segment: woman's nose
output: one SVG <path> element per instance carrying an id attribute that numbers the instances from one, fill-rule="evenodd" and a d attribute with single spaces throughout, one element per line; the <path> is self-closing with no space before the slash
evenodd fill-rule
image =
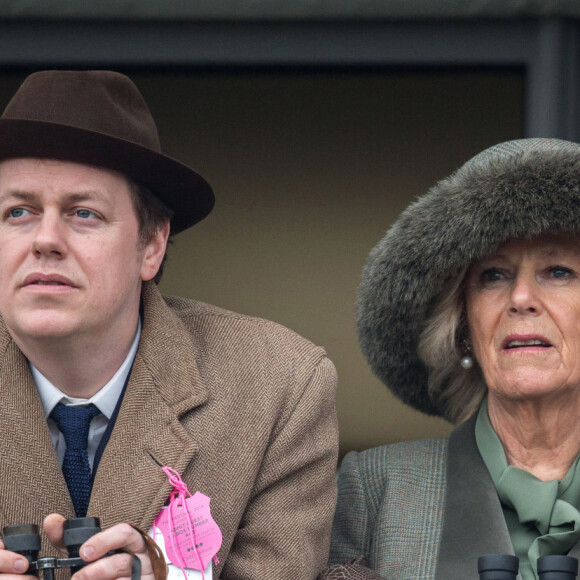
<path id="1" fill-rule="evenodd" d="M 542 306 L 539 294 L 539 287 L 534 275 L 530 272 L 525 272 L 517 274 L 511 289 L 508 309 L 510 314 L 540 314 Z"/>

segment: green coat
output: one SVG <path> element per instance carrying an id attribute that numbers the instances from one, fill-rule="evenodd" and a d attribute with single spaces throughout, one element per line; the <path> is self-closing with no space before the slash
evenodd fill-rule
<path id="1" fill-rule="evenodd" d="M 388 445 L 358 453 L 352 452 L 345 457 L 339 473 L 339 495 L 331 542 L 330 564 L 340 563 L 363 554 L 370 567 L 389 580 L 464 580 L 477 578 L 477 560 L 480 555 L 493 553 L 514 554 L 497 493 L 477 448 L 474 431 L 475 421 L 474 417 L 453 431 L 448 439 L 433 439 Z M 572 548 L 569 555 L 580 558 L 580 543 Z"/>

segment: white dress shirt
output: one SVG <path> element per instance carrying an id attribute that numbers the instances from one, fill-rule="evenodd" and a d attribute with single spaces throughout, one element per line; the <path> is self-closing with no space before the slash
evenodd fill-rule
<path id="1" fill-rule="evenodd" d="M 101 414 L 94 418 L 90 424 L 88 440 L 88 453 L 91 470 L 98 447 L 114 411 L 133 363 L 138 348 L 141 331 L 141 320 L 139 319 L 137 331 L 127 357 L 109 382 L 100 389 L 95 395 L 88 399 L 69 397 L 52 384 L 36 367 L 30 363 L 31 372 L 40 396 L 52 440 L 61 466 L 66 448 L 64 437 L 53 420 L 49 416 L 55 406 L 60 402 L 66 405 L 83 406 L 92 403 L 100 410 Z"/>

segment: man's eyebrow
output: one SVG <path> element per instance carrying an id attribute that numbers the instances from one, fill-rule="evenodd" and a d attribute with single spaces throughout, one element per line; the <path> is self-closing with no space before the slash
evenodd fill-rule
<path id="1" fill-rule="evenodd" d="M 38 195 L 27 190 L 13 189 L 15 190 L 9 190 L 3 193 L 0 197 L 0 199 L 16 199 L 24 201 L 34 201 L 38 196 Z M 97 191 L 91 190 L 80 192 L 72 192 L 64 195 L 63 198 L 68 202 L 80 202 L 93 199 L 97 199 L 102 197 Z"/>
<path id="2" fill-rule="evenodd" d="M 7 199 L 14 198 L 26 201 L 34 199 L 35 195 L 29 191 L 23 190 L 14 189 L 12 190 L 8 190 L 4 192 L 0 195 L 0 199 Z"/>

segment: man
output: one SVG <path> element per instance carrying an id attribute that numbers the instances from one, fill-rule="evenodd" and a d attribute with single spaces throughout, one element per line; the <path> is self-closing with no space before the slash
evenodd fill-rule
<path id="1" fill-rule="evenodd" d="M 77 579 L 110 579 L 130 576 L 131 557 L 126 553 L 102 558 L 111 549 L 127 549 L 141 557 L 144 580 L 154 579 L 155 558 L 141 531 L 149 530 L 173 491 L 163 466 L 179 472 L 192 494 L 198 491 L 211 498 L 210 511 L 224 538 L 212 569 L 213 578 L 258 579 L 314 579 L 326 561 L 335 494 L 337 436 L 334 404 L 335 372 L 323 350 L 278 325 L 184 299 L 161 297 L 154 281 L 162 265 L 169 233 L 186 229 L 207 215 L 214 204 L 211 189 L 196 172 L 161 153 L 155 124 L 139 92 L 126 76 L 111 72 L 46 71 L 29 76 L 9 104 L 0 120 L 0 397 L 0 526 L 44 521 L 43 555 L 55 554 L 62 545 L 63 519 L 84 515 L 100 517 L 104 531 L 85 542 L 80 555 L 92 563 L 77 573 Z M 20 575 L 27 570 L 23 556 L 0 549 L 0 573 Z M 70 441 L 86 428 L 80 450 Z"/>

